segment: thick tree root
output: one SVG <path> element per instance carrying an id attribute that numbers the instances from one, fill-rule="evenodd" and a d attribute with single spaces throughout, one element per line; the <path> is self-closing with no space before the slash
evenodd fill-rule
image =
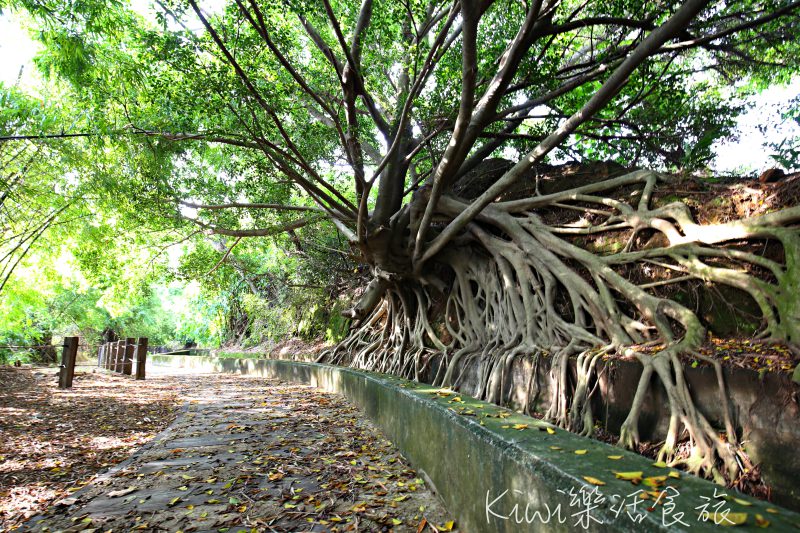
<path id="1" fill-rule="evenodd" d="M 643 370 L 629 414 L 622 427 L 619 444 L 632 449 L 639 443 L 638 420 L 652 377 L 659 379 L 667 394 L 671 416 L 668 433 L 658 458 L 705 476 L 733 479 L 737 472 L 737 439 L 729 411 L 725 410 L 726 440 L 694 406 L 679 355 L 696 352 L 707 334 L 694 312 L 673 300 L 657 294 L 667 286 L 696 280 L 735 287 L 748 293 L 760 307 L 764 321 L 763 336 L 796 344 L 800 337 L 800 232 L 791 225 L 800 222 L 800 206 L 750 219 L 707 226 L 696 225 L 682 202 L 651 209 L 651 195 L 662 176 L 643 170 L 620 177 L 558 193 L 489 205 L 468 229 L 461 245 L 436 257 L 451 273 L 449 286 L 438 279 L 405 280 L 388 286 L 382 299 L 341 344 L 322 356 L 327 361 L 421 380 L 434 360 L 440 363 L 431 376 L 435 384 L 458 388 L 469 380 L 478 397 L 503 404 L 515 359 L 529 357 L 534 369 L 527 385 L 529 400 L 540 395 L 537 371 L 541 356 L 550 356 L 548 419 L 570 430 L 591 436 L 594 425 L 590 399 L 597 384 L 597 363 L 606 355 L 622 355 L 642 362 Z M 608 233 L 625 242 L 623 249 L 604 254 L 585 250 L 578 239 Z M 782 244 L 784 259 L 781 263 L 750 252 L 744 244 L 756 238 Z M 431 304 L 434 297 L 445 298 L 444 335 L 431 324 Z M 438 216 L 455 217 L 467 206 L 455 198 L 441 198 Z M 722 403 L 728 401 L 719 363 L 715 364 Z M 692 451 L 688 457 L 678 456 L 678 443 L 687 438 Z M 657 270 L 659 281 L 642 282 L 642 276 Z M 576 358 L 576 373 L 572 376 L 570 358 Z M 662 347 L 654 353 L 645 353 L 644 347 Z M 446 286 L 445 295 L 431 288 Z"/>

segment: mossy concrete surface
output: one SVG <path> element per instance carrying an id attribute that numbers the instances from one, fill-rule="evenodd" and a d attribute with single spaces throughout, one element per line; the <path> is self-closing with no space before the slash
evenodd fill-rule
<path id="1" fill-rule="evenodd" d="M 710 531 L 729 524 L 744 521 L 736 530 L 754 530 L 766 527 L 775 531 L 800 530 L 799 514 L 740 494 L 691 475 L 653 464 L 646 458 L 594 440 L 580 437 L 539 420 L 457 393 L 388 376 L 326 365 L 278 360 L 241 360 L 200 357 L 154 356 L 154 364 L 205 371 L 243 373 L 306 383 L 342 394 L 363 409 L 419 471 L 423 472 L 457 520 L 460 529 L 470 532 L 569 531 Z"/>

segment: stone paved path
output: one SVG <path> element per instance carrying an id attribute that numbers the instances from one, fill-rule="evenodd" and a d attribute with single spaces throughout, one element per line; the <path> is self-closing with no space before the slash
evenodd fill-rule
<path id="1" fill-rule="evenodd" d="M 307 386 L 239 376 L 206 375 L 161 377 L 154 379 L 174 379 L 186 400 L 184 408 L 168 429 L 126 461 L 69 498 L 50 508 L 45 515 L 29 521 L 24 531 L 174 531 L 191 532 L 286 531 L 432 531 L 431 523 L 447 531 L 452 526 L 440 502 L 379 431 L 342 397 Z"/>

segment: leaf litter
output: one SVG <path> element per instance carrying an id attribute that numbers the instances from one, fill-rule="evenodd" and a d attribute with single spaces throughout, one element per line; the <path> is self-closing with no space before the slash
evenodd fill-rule
<path id="1" fill-rule="evenodd" d="M 71 506 L 51 507 L 45 515 L 32 519 L 39 531 L 91 531 L 212 531 L 225 532 L 256 531 L 458 531 L 458 524 L 452 521 L 439 500 L 387 439 L 353 406 L 342 397 L 308 386 L 243 376 L 207 375 L 176 377 L 186 408 L 163 436 L 114 475 L 76 494 L 80 500 Z M 110 494 L 123 492 L 134 486 L 136 491 L 112 498 Z"/>
<path id="2" fill-rule="evenodd" d="M 88 483 L 94 475 L 120 462 L 174 420 L 177 400 L 174 388 L 167 381 L 157 378 L 139 381 L 123 376 L 77 370 L 72 389 L 58 390 L 56 369 L 1 366 L 0 371 L 0 502 L 0 530 L 14 530 L 24 520 L 52 505 L 64 506 L 72 501 L 72 494 Z"/>

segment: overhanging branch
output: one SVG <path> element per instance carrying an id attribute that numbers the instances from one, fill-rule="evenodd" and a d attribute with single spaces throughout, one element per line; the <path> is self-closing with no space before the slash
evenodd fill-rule
<path id="1" fill-rule="evenodd" d="M 268 228 L 250 229 L 234 229 L 224 228 L 205 223 L 196 219 L 187 218 L 193 223 L 201 227 L 205 230 L 213 234 L 235 237 L 261 237 L 270 236 L 298 229 L 326 218 L 325 216 L 314 216 L 298 219 L 286 224 Z"/>
<path id="2" fill-rule="evenodd" d="M 322 212 L 320 208 L 301 206 L 297 206 L 269 203 L 257 203 L 235 202 L 220 204 L 203 204 L 182 200 L 178 200 L 179 204 L 193 209 L 212 210 L 219 210 L 240 208 L 243 209 L 264 209 L 290 211 L 305 211 Z"/>

